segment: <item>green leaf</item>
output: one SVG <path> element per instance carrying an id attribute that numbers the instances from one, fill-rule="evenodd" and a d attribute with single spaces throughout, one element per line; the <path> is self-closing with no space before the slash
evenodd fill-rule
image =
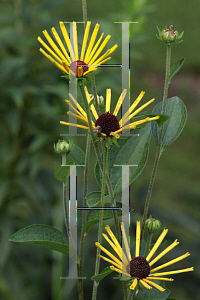
<path id="1" fill-rule="evenodd" d="M 166 300 L 170 293 L 171 292 L 167 289 L 164 290 L 166 291 L 160 291 L 154 287 L 153 286 L 151 290 L 149 290 L 142 286 L 138 293 L 135 297 L 135 300 Z M 156 283 L 161 286 L 165 288 L 164 285 L 163 281 L 156 280 Z"/>
<path id="2" fill-rule="evenodd" d="M 85 165 L 85 154 L 81 148 L 80 148 L 76 145 L 75 144 L 72 150 L 71 150 L 69 155 L 77 164 L 81 165 Z"/>
<path id="3" fill-rule="evenodd" d="M 88 194 L 87 193 L 86 199 L 88 207 L 100 207 L 101 205 L 101 192 L 99 191 L 96 191 L 92 192 Z M 108 195 L 104 197 L 104 202 L 110 204 L 112 200 L 111 201 L 111 197 L 112 196 Z"/>
<path id="4" fill-rule="evenodd" d="M 108 267 L 106 267 L 101 273 L 97 275 L 93 275 L 91 278 L 92 280 L 98 282 L 106 276 L 113 272 L 113 270 L 112 270 Z"/>
<path id="5" fill-rule="evenodd" d="M 150 124 L 147 124 L 145 128 L 142 128 L 129 131 L 134 136 L 129 136 L 124 139 L 118 139 L 119 148 L 114 145 L 110 148 L 108 156 L 108 166 L 109 174 L 111 182 L 115 195 L 119 193 L 122 189 L 122 167 L 113 165 L 122 165 L 133 164 L 139 166 L 134 166 L 130 167 L 130 172 L 129 183 L 131 184 L 139 175 L 142 171 L 145 165 L 147 160 L 150 140 L 151 134 Z M 101 177 L 102 177 L 100 169 L 98 162 L 95 167 L 95 175 L 98 183 L 101 187 Z"/>
<path id="6" fill-rule="evenodd" d="M 176 97 L 171 97 L 173 98 L 167 99 L 166 105 L 166 109 L 165 114 L 169 115 L 169 120 L 166 121 L 163 125 L 163 130 L 161 148 L 163 152 L 166 147 L 167 147 L 173 143 L 177 138 L 179 136 L 185 125 L 187 117 L 187 110 L 184 104 L 180 98 Z M 151 124 L 151 128 L 153 137 L 157 145 L 158 145 L 159 128 L 156 122 L 152 120 Z M 162 102 L 161 102 L 156 105 L 156 106 L 153 111 L 153 113 L 160 113 L 162 109 Z"/>
<path id="7" fill-rule="evenodd" d="M 66 183 L 67 179 L 68 180 L 70 173 L 70 166 L 63 166 L 61 167 L 56 171 L 54 175 L 56 179 L 64 183 Z"/>
<path id="8" fill-rule="evenodd" d="M 169 83 L 171 80 L 179 70 L 182 66 L 186 58 L 186 57 L 173 64 L 171 68 L 170 68 Z"/>
<path id="9" fill-rule="evenodd" d="M 55 228 L 50 226 L 46 225 L 35 224 L 21 229 L 14 234 L 13 234 L 9 240 L 9 241 L 23 243 L 37 245 L 49 248 L 50 249 L 60 252 L 68 256 L 69 256 L 69 250 L 68 238 L 61 232 Z M 74 260 L 75 260 L 75 255 L 74 257 L 70 257 Z M 70 253 L 72 252 L 73 254 L 73 251 L 70 251 Z"/>

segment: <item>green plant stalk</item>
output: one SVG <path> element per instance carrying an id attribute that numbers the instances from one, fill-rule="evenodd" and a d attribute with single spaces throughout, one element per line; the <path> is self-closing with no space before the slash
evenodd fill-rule
<path id="1" fill-rule="evenodd" d="M 147 217 L 153 187 L 155 179 L 157 169 L 162 152 L 161 153 L 163 126 L 164 125 L 162 125 L 159 131 L 158 143 L 157 148 L 155 159 L 152 172 L 149 186 L 146 200 L 144 210 L 142 223 L 141 236 L 141 240 L 140 247 L 141 247 L 143 236 L 144 238 L 144 232 L 145 224 Z M 164 114 L 165 113 L 167 97 L 168 94 L 169 82 L 170 66 L 171 56 L 171 43 L 167 44 L 166 55 L 166 65 L 165 80 L 163 98 L 162 112 L 160 113 Z"/>
<path id="2" fill-rule="evenodd" d="M 69 221 L 67 209 L 66 199 L 67 191 L 67 182 L 63 182 L 63 198 L 64 214 L 66 227 L 67 233 L 72 245 L 73 245 L 73 242 L 70 236 L 70 230 Z M 62 165 L 66 165 L 66 153 L 63 153 L 62 156 Z"/>
<path id="3" fill-rule="evenodd" d="M 144 257 L 146 258 L 150 250 L 151 246 L 151 244 L 153 233 L 149 232 L 148 231 L 148 235 L 146 248 Z"/>
<path id="4" fill-rule="evenodd" d="M 136 288 L 135 290 L 132 291 L 131 289 L 129 292 L 128 299 L 126 300 L 133 300 L 136 292 Z"/>
<path id="5" fill-rule="evenodd" d="M 107 166 L 108 156 L 108 148 L 105 148 L 104 156 L 103 171 L 101 195 L 101 207 L 103 208 L 104 206 L 105 189 L 106 175 Z M 98 243 L 102 244 L 101 243 L 102 236 L 103 218 L 103 212 L 104 212 L 102 208 L 100 211 L 99 221 L 98 236 Z M 98 247 L 97 250 L 95 267 L 95 274 L 96 276 L 99 272 L 100 260 L 100 257 L 99 256 L 101 251 Z M 96 300 L 98 285 L 99 283 L 96 281 L 94 281 L 93 288 L 92 300 Z"/>
<path id="6" fill-rule="evenodd" d="M 98 146 L 96 140 L 93 130 L 91 116 L 89 106 L 86 97 L 84 89 L 84 86 L 81 79 L 78 82 L 84 105 L 88 120 L 88 123 L 90 131 L 92 141 L 96 156 L 102 172 L 103 172 L 103 165 L 101 157 Z M 111 184 L 108 174 L 107 170 L 106 173 L 106 182 L 109 194 L 110 196 L 111 194 L 112 202 L 111 206 L 114 207 L 116 206 L 114 195 Z M 117 238 L 120 243 L 121 243 L 121 233 L 118 220 L 117 211 L 115 210 L 113 210 L 113 214 L 116 231 Z M 125 300 L 127 300 L 127 292 L 126 283 L 124 282 L 122 282 L 124 292 Z"/>
<path id="7" fill-rule="evenodd" d="M 90 153 L 91 141 L 90 134 L 88 134 L 87 137 L 86 149 L 85 164 L 84 180 L 83 199 L 83 207 L 86 207 L 87 205 L 86 199 L 88 182 L 89 164 Z M 83 227 L 86 221 L 86 210 L 83 210 L 82 221 L 81 233 L 80 246 L 78 260 L 77 265 L 77 269 L 78 277 L 82 277 L 82 264 L 83 252 L 84 248 L 85 236 L 84 232 Z M 83 290 L 83 283 L 82 279 L 78 279 L 78 286 L 79 300 L 83 300 L 84 299 Z"/>

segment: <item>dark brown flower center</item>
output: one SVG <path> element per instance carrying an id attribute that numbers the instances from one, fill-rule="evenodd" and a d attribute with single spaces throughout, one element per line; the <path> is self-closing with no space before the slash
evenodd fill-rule
<path id="1" fill-rule="evenodd" d="M 103 114 L 97 119 L 97 120 L 95 124 L 96 127 L 99 126 L 101 127 L 100 132 L 106 134 L 108 136 L 109 136 L 111 132 L 115 132 L 116 131 L 119 129 L 119 122 L 116 117 L 116 116 L 111 113 L 107 112 Z"/>
<path id="2" fill-rule="evenodd" d="M 130 261 L 130 273 L 131 277 L 134 277 L 140 279 L 145 278 L 149 275 L 150 271 L 150 267 L 149 264 L 145 258 L 141 256 L 137 256 L 139 257 L 136 257 Z"/>
<path id="3" fill-rule="evenodd" d="M 88 67 L 86 63 L 80 60 L 76 60 L 78 61 L 75 61 L 70 64 L 70 68 L 77 77 L 78 75 L 78 67 L 82 67 L 82 72 L 81 77 L 88 69 Z"/>

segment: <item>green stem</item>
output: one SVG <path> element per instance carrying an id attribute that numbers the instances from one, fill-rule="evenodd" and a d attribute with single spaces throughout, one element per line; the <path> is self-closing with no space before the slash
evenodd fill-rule
<path id="1" fill-rule="evenodd" d="M 82 10 L 83 14 L 84 28 L 86 27 L 87 19 L 87 9 L 86 0 L 82 0 Z"/>
<path id="2" fill-rule="evenodd" d="M 83 197 L 83 207 L 86 207 L 87 205 L 86 199 L 88 182 L 89 165 L 90 151 L 91 141 L 90 134 L 88 134 L 87 137 L 86 151 L 85 162 L 84 182 Z M 83 228 L 84 225 L 86 221 L 86 210 L 83 210 L 82 221 L 81 233 L 80 246 L 79 254 L 78 258 L 77 267 L 78 277 L 82 277 L 82 262 L 84 246 L 85 238 L 85 234 Z M 83 292 L 83 283 L 82 279 L 78 279 L 78 286 L 79 300 L 83 300 L 84 299 Z"/>
<path id="3" fill-rule="evenodd" d="M 131 289 L 129 292 L 128 299 L 126 300 L 133 300 L 136 292 L 136 288 L 135 290 L 132 291 Z"/>
<path id="4" fill-rule="evenodd" d="M 146 249 L 144 257 L 146 258 L 150 250 L 151 244 L 153 233 L 149 232 L 148 231 L 148 235 Z"/>
<path id="5" fill-rule="evenodd" d="M 105 149 L 104 156 L 103 171 L 101 195 L 101 207 L 103 208 L 104 206 L 105 187 L 106 177 L 107 164 L 108 156 L 108 151 L 107 146 Z M 102 234 L 103 220 L 103 209 L 101 209 L 100 211 L 99 222 L 98 239 L 98 243 L 102 244 L 101 243 Z M 99 272 L 100 258 L 99 256 L 101 251 L 98 247 L 97 249 L 96 259 L 95 270 L 95 274 L 96 276 Z M 98 282 L 96 281 L 94 281 L 93 288 L 93 293 L 92 300 L 95 300 L 97 295 Z"/>
<path id="6" fill-rule="evenodd" d="M 63 182 L 63 199 L 64 213 L 66 228 L 68 235 L 68 236 L 70 240 L 72 245 L 73 245 L 73 242 L 70 236 L 70 232 L 69 219 L 67 209 L 66 197 L 67 193 L 67 182 Z M 66 165 L 66 153 L 63 153 L 62 156 L 62 165 Z"/>
<path id="7" fill-rule="evenodd" d="M 159 133 L 157 149 L 154 163 L 151 177 L 148 191 L 144 210 L 143 217 L 141 235 L 141 241 L 140 246 L 141 248 L 142 240 L 144 236 L 145 220 L 146 222 L 149 207 L 151 196 L 154 183 L 157 169 L 162 152 L 161 150 L 162 142 L 163 125 L 162 125 L 159 131 Z M 164 114 L 165 113 L 167 97 L 168 93 L 169 83 L 170 65 L 171 57 L 171 44 L 167 44 L 166 57 L 166 66 L 165 81 L 163 97 L 162 114 Z"/>

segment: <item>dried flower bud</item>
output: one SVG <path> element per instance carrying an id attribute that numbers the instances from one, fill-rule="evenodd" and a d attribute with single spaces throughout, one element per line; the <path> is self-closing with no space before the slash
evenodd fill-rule
<path id="1" fill-rule="evenodd" d="M 54 145 L 54 151 L 57 153 L 69 153 L 73 148 L 74 146 L 72 141 L 71 143 L 70 139 L 68 142 L 64 140 L 57 140 L 59 141 L 55 144 Z"/>
<path id="2" fill-rule="evenodd" d="M 161 227 L 161 223 L 160 221 L 155 219 L 150 216 L 146 221 L 145 224 L 145 230 L 150 231 L 148 232 L 155 233 L 157 231 L 159 231 Z"/>
<path id="3" fill-rule="evenodd" d="M 168 29 L 167 26 L 163 29 L 162 30 L 161 32 L 157 26 L 157 28 L 159 33 L 159 37 L 157 34 L 157 38 L 162 41 L 166 42 L 167 44 L 171 44 L 171 43 L 176 41 L 180 39 L 181 39 L 181 36 L 182 38 L 184 32 L 183 32 L 179 35 L 177 30 L 175 30 L 173 25 L 170 25 Z M 182 41 L 177 41 L 180 42 Z"/>

